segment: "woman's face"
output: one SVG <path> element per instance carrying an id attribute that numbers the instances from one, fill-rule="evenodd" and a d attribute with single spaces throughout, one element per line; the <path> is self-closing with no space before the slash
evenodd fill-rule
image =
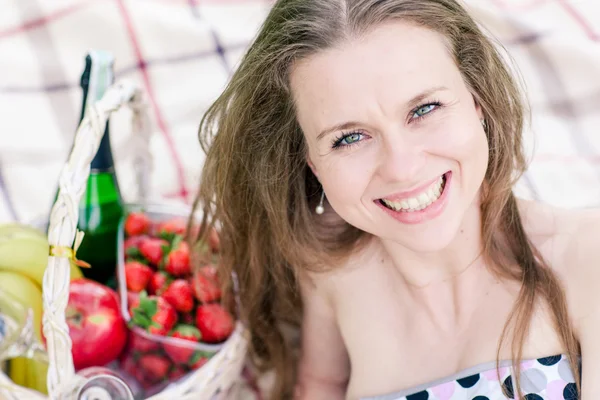
<path id="1" fill-rule="evenodd" d="M 386 240 L 390 240 L 416 251 L 433 251 L 444 248 L 456 235 L 467 212 L 479 204 L 479 191 L 488 163 L 487 141 L 481 121 L 482 113 L 465 84 L 441 36 L 432 31 L 403 22 L 393 22 L 381 26 L 362 37 L 349 40 L 342 45 L 319 53 L 297 63 L 291 73 L 291 85 L 297 109 L 297 115 L 308 144 L 308 162 L 321 183 L 328 201 L 337 214 L 351 225 Z"/>

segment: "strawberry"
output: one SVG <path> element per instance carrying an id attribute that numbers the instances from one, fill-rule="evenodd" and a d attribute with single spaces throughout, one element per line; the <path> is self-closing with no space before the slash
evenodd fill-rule
<path id="1" fill-rule="evenodd" d="M 154 265 L 158 266 L 162 259 L 165 252 L 167 252 L 169 248 L 169 244 L 166 240 L 155 238 L 147 238 L 141 242 L 138 247 L 140 252 L 143 256 L 145 258 Z"/>
<path id="2" fill-rule="evenodd" d="M 233 316 L 219 304 L 215 303 L 199 305 L 196 311 L 196 324 L 202 336 L 202 341 L 208 343 L 218 343 L 223 341 L 229 337 L 233 331 L 234 325 Z"/>
<path id="3" fill-rule="evenodd" d="M 184 376 L 187 372 L 188 371 L 184 368 L 180 366 L 175 366 L 171 371 L 168 376 L 168 381 L 173 382 Z"/>
<path id="4" fill-rule="evenodd" d="M 177 320 L 177 314 L 175 310 L 164 298 L 158 297 L 157 299 L 156 297 L 157 311 L 152 318 L 154 325 L 149 327 L 149 332 L 155 334 L 166 335 L 168 331 L 170 331 L 175 324 Z"/>
<path id="5" fill-rule="evenodd" d="M 214 264 L 207 264 L 199 268 L 199 272 L 203 274 L 204 275 L 218 286 L 219 286 L 219 282 L 217 270 Z"/>
<path id="6" fill-rule="evenodd" d="M 122 360 L 120 364 L 120 368 L 132 377 L 139 381 L 143 381 L 145 378 L 141 370 L 138 366 L 136 360 L 132 357 L 128 357 Z"/>
<path id="7" fill-rule="evenodd" d="M 153 272 L 151 268 L 137 261 L 130 261 L 125 264 L 125 272 L 126 284 L 129 291 L 135 292 L 139 292 L 145 289 L 149 282 L 153 274 Z"/>
<path id="8" fill-rule="evenodd" d="M 127 300 L 128 308 L 130 315 L 134 315 L 132 309 L 137 307 L 139 304 L 139 293 L 135 292 L 128 291 L 127 294 Z"/>
<path id="9" fill-rule="evenodd" d="M 220 300 L 221 294 L 221 288 L 217 285 L 213 279 L 207 277 L 201 270 L 195 271 L 195 272 L 192 278 L 192 287 L 194 291 L 195 296 L 198 301 L 202 303 L 208 303 Z"/>
<path id="10" fill-rule="evenodd" d="M 163 293 L 162 297 L 174 307 L 177 311 L 185 313 L 192 311 L 194 306 L 194 296 L 192 288 L 189 282 L 183 279 L 177 279 L 171 283 Z"/>
<path id="11" fill-rule="evenodd" d="M 130 212 L 127 217 L 124 224 L 124 229 L 127 236 L 135 236 L 145 234 L 148 232 L 151 225 L 151 222 L 148 216 L 142 212 Z"/>
<path id="12" fill-rule="evenodd" d="M 130 323 L 145 329 L 152 334 L 165 335 L 170 331 L 177 321 L 177 312 L 164 298 L 156 296 L 147 296 L 145 291 L 140 292 L 139 305 L 132 309 L 133 313 Z"/>
<path id="13" fill-rule="evenodd" d="M 168 256 L 167 262 L 165 268 L 167 272 L 175 276 L 183 276 L 191 274 L 190 251 L 188 243 L 182 240 L 180 236 L 174 239 L 172 249 Z"/>
<path id="14" fill-rule="evenodd" d="M 195 362 L 192 362 L 192 365 L 189 367 L 192 369 L 197 369 L 205 365 L 209 360 L 209 358 L 203 356 L 199 356 Z M 200 354 L 202 353 L 197 353 Z"/>
<path id="15" fill-rule="evenodd" d="M 166 221 L 161 222 L 157 224 L 155 228 L 155 232 L 156 236 L 162 236 L 169 237 L 169 235 L 183 235 L 186 233 L 187 225 L 187 220 L 184 218 L 175 217 Z"/>
<path id="16" fill-rule="evenodd" d="M 124 242 L 124 251 L 126 257 L 136 257 L 141 256 L 139 249 L 139 244 L 149 237 L 146 235 L 141 235 L 137 236 L 128 237 Z"/>
<path id="17" fill-rule="evenodd" d="M 134 331 L 129 335 L 129 340 L 128 347 L 134 352 L 138 352 L 144 354 L 155 351 L 159 349 L 159 344 L 151 339 L 144 336 L 138 331 Z"/>
<path id="18" fill-rule="evenodd" d="M 177 364 L 187 365 L 195 351 L 193 344 L 198 342 L 201 337 L 200 331 L 194 326 L 190 325 L 178 324 L 169 335 L 173 338 L 185 340 L 191 342 L 182 344 L 166 342 L 163 344 L 163 348 L 166 354 Z"/>
<path id="19" fill-rule="evenodd" d="M 167 378 L 167 376 L 171 368 L 172 364 L 169 359 L 161 355 L 155 354 L 146 354 L 139 358 L 138 363 L 140 367 L 144 372 L 146 377 L 150 380 L 154 382 L 161 381 Z"/>
<path id="20" fill-rule="evenodd" d="M 163 271 L 157 271 L 152 276 L 148 285 L 148 290 L 151 295 L 159 295 L 163 293 L 166 289 L 170 283 L 172 279 L 168 274 Z"/>

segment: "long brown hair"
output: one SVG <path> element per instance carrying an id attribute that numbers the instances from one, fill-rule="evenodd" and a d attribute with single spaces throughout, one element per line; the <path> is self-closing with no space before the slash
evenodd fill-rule
<path id="1" fill-rule="evenodd" d="M 275 3 L 256 37 L 224 91 L 203 117 L 200 128 L 200 142 L 207 155 L 195 208 L 202 209 L 204 221 L 199 240 L 204 240 L 213 224 L 220 224 L 222 247 L 220 274 L 228 289 L 233 285 L 232 272 L 237 276 L 242 307 L 238 314 L 252 332 L 250 353 L 255 366 L 276 371 L 276 383 L 271 397 L 275 399 L 289 398 L 294 380 L 294 354 L 285 340 L 282 326 L 286 323 L 298 325 L 302 319 L 297 277 L 300 271 L 333 268 L 362 244 L 367 234 L 345 223 L 337 227 L 335 235 L 325 236 L 313 211 L 318 199 L 320 185 L 306 163 L 307 147 L 296 117 L 289 85 L 289 71 L 294 62 L 362 34 L 384 22 L 392 20 L 408 21 L 440 33 L 445 39 L 449 50 L 466 83 L 484 112 L 489 149 L 489 164 L 482 189 L 482 233 L 485 257 L 495 274 L 523 284 L 498 346 L 497 359 L 508 336 L 512 336 L 511 351 L 516 380 L 515 395 L 520 393 L 520 362 L 534 308 L 540 299 L 548 305 L 557 331 L 567 352 L 579 387 L 578 346 L 568 314 L 564 292 L 557 278 L 528 238 L 521 221 L 512 187 L 527 166 L 522 147 L 524 112 L 522 93 L 494 43 L 487 37 L 459 3 L 454 0 L 280 0 Z"/>

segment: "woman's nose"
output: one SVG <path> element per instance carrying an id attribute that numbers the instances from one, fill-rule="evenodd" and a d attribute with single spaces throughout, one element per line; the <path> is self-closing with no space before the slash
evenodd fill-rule
<path id="1" fill-rule="evenodd" d="M 387 141 L 382 144 L 378 169 L 378 175 L 387 182 L 395 182 L 400 183 L 405 182 L 409 184 L 417 183 L 417 180 L 421 178 L 420 174 L 425 163 L 424 151 L 421 146 L 399 138 L 392 141 Z"/>

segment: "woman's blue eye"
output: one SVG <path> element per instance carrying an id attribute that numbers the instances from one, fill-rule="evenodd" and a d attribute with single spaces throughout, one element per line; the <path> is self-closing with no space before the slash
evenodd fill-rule
<path id="1" fill-rule="evenodd" d="M 427 114 L 433 110 L 436 106 L 435 104 L 428 104 L 421 107 L 414 111 L 413 118 L 418 118 L 423 116 Z"/>
<path id="2" fill-rule="evenodd" d="M 350 146 L 354 144 L 356 144 L 360 141 L 361 141 L 363 134 L 358 132 L 353 132 L 355 133 L 351 133 L 345 134 L 338 138 L 333 141 L 332 146 L 333 149 L 341 148 Z"/>
<path id="3" fill-rule="evenodd" d="M 346 145 L 349 145 L 354 143 L 360 140 L 361 134 L 359 133 L 351 133 L 353 134 L 346 135 L 346 136 L 342 138 L 341 142 Z"/>

